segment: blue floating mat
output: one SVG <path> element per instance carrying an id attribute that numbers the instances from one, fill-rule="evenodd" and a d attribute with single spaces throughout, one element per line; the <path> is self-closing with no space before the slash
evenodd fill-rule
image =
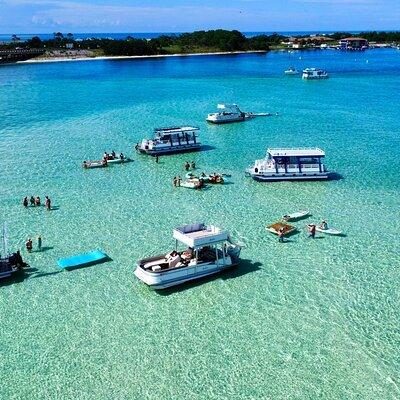
<path id="1" fill-rule="evenodd" d="M 103 252 L 99 250 L 96 250 L 91 252 L 78 255 L 67 258 L 62 258 L 57 261 L 58 266 L 63 269 L 76 268 L 92 265 L 103 262 L 109 260 L 109 257 Z"/>

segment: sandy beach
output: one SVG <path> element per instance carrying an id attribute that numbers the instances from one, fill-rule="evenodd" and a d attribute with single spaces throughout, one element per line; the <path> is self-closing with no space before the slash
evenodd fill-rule
<path id="1" fill-rule="evenodd" d="M 193 53 L 183 54 L 171 54 L 153 55 L 131 56 L 109 56 L 87 57 L 59 57 L 49 58 L 31 59 L 23 61 L 18 61 L 17 64 L 36 63 L 61 62 L 82 61 L 107 60 L 141 59 L 155 58 L 176 57 L 198 56 L 221 55 L 233 55 L 238 54 L 261 53 L 268 53 L 264 50 L 254 50 L 252 51 L 244 51 L 222 52 Z"/>

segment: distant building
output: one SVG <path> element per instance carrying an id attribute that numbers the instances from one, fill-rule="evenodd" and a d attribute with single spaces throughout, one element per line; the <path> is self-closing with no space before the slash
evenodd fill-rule
<path id="1" fill-rule="evenodd" d="M 66 43 L 66 48 L 69 49 L 73 49 L 74 48 L 74 44 L 72 43 Z"/>
<path id="2" fill-rule="evenodd" d="M 352 37 L 350 38 L 345 38 L 340 40 L 339 45 L 342 50 L 363 50 L 369 47 L 369 44 L 367 39 L 356 37 Z"/>

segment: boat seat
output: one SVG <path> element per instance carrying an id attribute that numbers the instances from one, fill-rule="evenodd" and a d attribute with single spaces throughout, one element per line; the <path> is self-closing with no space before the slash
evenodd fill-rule
<path id="1" fill-rule="evenodd" d="M 170 257 L 168 264 L 169 264 L 169 268 L 173 268 L 176 267 L 180 260 L 180 256 L 178 255 L 177 255 L 173 257 Z"/>

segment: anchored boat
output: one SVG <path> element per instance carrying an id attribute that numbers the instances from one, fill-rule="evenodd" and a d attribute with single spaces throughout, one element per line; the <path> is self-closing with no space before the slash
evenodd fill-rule
<path id="1" fill-rule="evenodd" d="M 153 139 L 143 139 L 142 142 L 136 144 L 135 148 L 138 152 L 154 156 L 183 152 L 196 151 L 200 149 L 202 145 L 197 138 L 198 127 L 185 126 L 183 127 L 179 127 L 159 128 L 155 129 L 155 135 Z"/>
<path id="2" fill-rule="evenodd" d="M 2 231 L 2 253 L 0 253 L 0 280 L 11 276 L 16 273 L 20 272 L 24 268 L 28 266 L 23 260 L 19 252 L 13 253 L 12 254 L 8 252 L 8 238 L 6 226 L 4 223 Z"/>
<path id="3" fill-rule="evenodd" d="M 315 68 L 308 68 L 304 70 L 303 71 L 302 78 L 306 80 L 325 79 L 329 78 L 329 76 L 327 72 L 321 69 Z"/>
<path id="4" fill-rule="evenodd" d="M 299 73 L 299 72 L 296 68 L 292 67 L 289 67 L 288 69 L 284 71 L 285 75 L 298 75 Z"/>
<path id="5" fill-rule="evenodd" d="M 173 230 L 173 236 L 176 241 L 176 246 L 174 251 L 157 256 L 143 259 L 138 262 L 134 273 L 136 277 L 154 289 L 161 289 L 177 285 L 192 280 L 214 274 L 231 267 L 237 264 L 241 250 L 240 246 L 233 244 L 228 233 L 221 229 L 212 225 L 207 226 L 203 223 L 185 225 L 177 228 Z M 185 251 L 178 251 L 178 243 L 181 243 L 187 247 Z"/>
<path id="6" fill-rule="evenodd" d="M 216 108 L 223 110 L 223 111 L 215 113 L 211 113 L 207 115 L 206 121 L 211 123 L 218 124 L 230 123 L 243 121 L 247 119 L 253 118 L 259 116 L 271 116 L 271 113 L 258 113 L 242 112 L 239 107 L 235 104 L 218 104 Z"/>
<path id="7" fill-rule="evenodd" d="M 304 180 L 326 180 L 330 178 L 331 173 L 326 170 L 323 160 L 325 156 L 325 152 L 319 148 L 268 148 L 266 158 L 255 161 L 254 165 L 246 170 L 246 174 L 250 175 L 254 180 L 261 181 L 278 181 L 289 180 L 293 181 Z"/>

